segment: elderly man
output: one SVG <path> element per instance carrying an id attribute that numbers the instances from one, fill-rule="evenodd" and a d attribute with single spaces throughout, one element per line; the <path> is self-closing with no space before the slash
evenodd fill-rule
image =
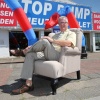
<path id="1" fill-rule="evenodd" d="M 60 30 L 60 32 L 54 35 L 52 38 L 48 36 L 45 36 L 36 43 L 33 45 L 29 47 L 28 47 L 22 51 L 18 53 L 21 55 L 25 55 L 25 60 L 23 66 L 22 72 L 21 74 L 21 78 L 26 80 L 25 84 L 21 87 L 17 89 L 13 90 L 12 91 L 13 94 L 20 94 L 25 92 L 32 91 L 34 88 L 32 80 L 32 78 L 34 71 L 34 61 L 39 59 L 52 60 L 58 61 L 60 52 L 61 51 L 61 47 L 65 46 L 74 47 L 76 44 L 76 35 L 75 33 L 70 31 L 68 28 L 68 20 L 65 16 L 61 16 L 60 18 L 59 16 L 58 22 Z M 12 49 L 11 53 L 17 55 L 19 54 L 13 50 Z"/>

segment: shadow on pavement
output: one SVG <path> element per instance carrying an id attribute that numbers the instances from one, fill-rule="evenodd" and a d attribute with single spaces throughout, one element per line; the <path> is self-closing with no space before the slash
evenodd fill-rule
<path id="1" fill-rule="evenodd" d="M 45 96 L 52 95 L 51 83 L 51 79 L 50 78 L 38 76 L 37 75 L 35 76 L 33 82 L 34 80 L 34 91 L 28 92 L 30 95 L 37 96 Z M 15 82 L 9 85 L 5 85 L 1 86 L 0 87 L 1 92 L 9 94 L 11 94 L 11 91 L 14 89 L 16 89 L 20 87 L 20 85 L 21 87 L 24 82 L 25 84 L 25 80 L 20 79 L 16 79 Z M 77 80 L 76 79 L 62 78 L 57 79 L 59 80 L 58 84 L 58 88 L 57 89 L 66 84 L 73 80 Z"/>
<path id="2" fill-rule="evenodd" d="M 25 81 L 21 79 L 17 79 L 14 81 L 16 82 L 9 85 L 4 85 L 0 86 L 0 88 L 1 92 L 11 94 L 11 91 L 14 89 L 16 89 L 20 87 Z"/>

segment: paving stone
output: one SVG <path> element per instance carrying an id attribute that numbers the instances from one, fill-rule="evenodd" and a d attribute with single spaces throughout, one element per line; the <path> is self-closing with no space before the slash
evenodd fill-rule
<path id="1" fill-rule="evenodd" d="M 99 86 L 91 87 L 84 88 L 77 90 L 70 91 L 76 96 L 77 97 L 78 97 L 83 100 L 83 99 L 92 98 L 98 96 L 100 96 L 100 84 Z"/>
<path id="2" fill-rule="evenodd" d="M 81 79 L 77 81 L 76 72 L 69 74 L 64 77 L 59 79 L 59 85 L 57 89 L 57 93 L 56 95 L 52 95 L 52 92 L 50 84 L 50 80 L 49 78 L 45 78 L 38 76 L 34 76 L 34 81 L 33 79 L 35 89 L 33 91 L 16 96 L 12 96 L 10 95 L 11 91 L 12 90 L 19 87 L 19 85 L 21 85 L 22 84 L 20 80 L 20 76 L 23 64 L 23 62 L 24 58 L 14 58 L 8 59 L 8 58 L 4 60 L 0 60 L 0 69 L 3 68 L 7 69 L 12 69 L 12 71 L 9 76 L 5 83 L 1 86 L 0 87 L 0 100 L 35 100 L 70 100 L 85 100 L 83 99 L 90 100 L 99 100 L 100 94 L 100 59 L 100 53 L 89 53 L 87 59 L 81 59 Z M 4 74 L 5 73 L 1 74 L 5 77 L 8 73 Z M 3 79 L 5 78 L 0 78 Z M 2 98 L 4 99 L 1 99 Z"/>
<path id="3" fill-rule="evenodd" d="M 91 79 L 86 75 L 81 75 L 81 79 L 79 80 L 84 81 Z"/>
<path id="4" fill-rule="evenodd" d="M 100 100 L 100 96 L 96 96 L 98 97 L 88 98 L 90 99 L 83 99 L 86 100 Z"/>
<path id="5" fill-rule="evenodd" d="M 96 73 L 91 73 L 93 74 L 88 74 L 87 77 L 92 79 L 96 78 L 100 78 L 100 75 Z"/>
<path id="6" fill-rule="evenodd" d="M 11 72 L 12 74 L 13 69 L 9 68 L 0 68 L 0 86 L 4 85 L 10 76 Z"/>
<path id="7" fill-rule="evenodd" d="M 98 86 L 100 85 L 100 78 L 96 78 L 98 79 L 92 79 L 84 81 L 79 81 L 71 83 L 68 83 L 62 86 L 63 87 L 67 90 L 70 90 L 68 91 L 72 90 L 76 90 L 85 88 L 89 87 Z M 95 83 L 94 84 L 94 82 L 95 82 Z"/>
<path id="8" fill-rule="evenodd" d="M 74 95 L 70 93 L 60 93 L 59 95 L 59 93 L 56 95 L 52 95 L 44 96 L 40 97 L 42 96 L 37 97 L 29 98 L 25 100 L 34 100 L 32 99 L 37 100 L 81 100 L 79 99 Z"/>
<path id="9" fill-rule="evenodd" d="M 3 93 L 1 94 L 0 95 L 0 100 L 24 100 L 22 94 L 20 95 L 14 95 L 14 96 L 9 94 Z"/>

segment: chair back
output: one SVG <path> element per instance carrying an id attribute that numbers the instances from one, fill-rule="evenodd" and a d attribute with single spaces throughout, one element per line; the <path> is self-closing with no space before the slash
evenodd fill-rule
<path id="1" fill-rule="evenodd" d="M 76 33 L 76 47 L 78 47 L 81 52 L 82 44 L 82 35 L 83 33 L 81 29 L 79 28 L 70 28 L 70 30 Z"/>

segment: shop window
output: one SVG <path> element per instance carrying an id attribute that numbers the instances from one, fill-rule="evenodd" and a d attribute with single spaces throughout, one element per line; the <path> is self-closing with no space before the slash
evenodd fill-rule
<path id="1" fill-rule="evenodd" d="M 95 36 L 95 42 L 96 50 L 100 50 L 100 34 L 98 33 L 96 33 Z"/>
<path id="2" fill-rule="evenodd" d="M 16 49 L 18 48 L 22 49 L 26 48 L 28 45 L 28 41 L 25 35 L 22 31 L 12 31 L 10 32 L 9 33 L 9 44 L 10 42 L 9 46 L 10 44 L 10 49 Z M 37 38 L 38 40 L 39 34 L 39 33 L 40 32 L 36 31 L 35 32 Z"/>
<path id="3" fill-rule="evenodd" d="M 44 36 L 48 36 L 50 32 L 44 32 Z"/>
<path id="4" fill-rule="evenodd" d="M 18 31 L 14 32 L 16 31 L 12 31 L 10 32 L 9 33 L 9 44 L 10 42 L 9 46 L 10 44 L 10 49 L 17 49 L 18 48 L 23 49 L 28 46 L 28 42 L 23 32 L 22 31 Z"/>

